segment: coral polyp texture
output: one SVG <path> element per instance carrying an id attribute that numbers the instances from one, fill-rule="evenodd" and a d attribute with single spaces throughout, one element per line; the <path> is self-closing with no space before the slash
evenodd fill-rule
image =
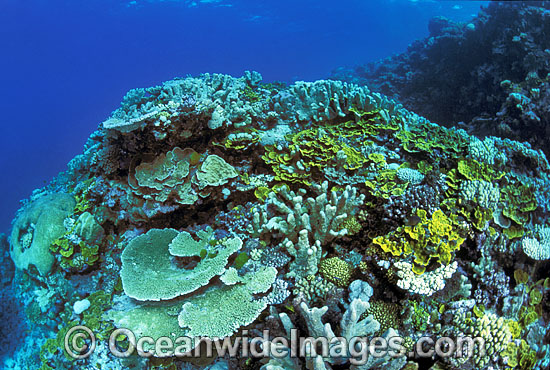
<path id="1" fill-rule="evenodd" d="M 31 342 L 21 346 L 14 359 L 20 368 L 192 369 L 196 368 L 291 369 L 412 369 L 427 365 L 432 368 L 497 369 L 546 369 L 550 360 L 547 328 L 549 321 L 550 167 L 544 154 L 520 143 L 495 137 L 480 139 L 459 130 L 439 126 L 366 87 L 330 80 L 292 84 L 264 83 L 257 72 L 247 72 L 241 77 L 213 74 L 171 80 L 159 86 L 128 91 L 121 104 L 88 139 L 83 152 L 69 163 L 68 170 L 31 196 L 16 215 L 9 243 L 16 269 L 14 282 L 32 325 Z M 234 344 L 255 336 L 263 348 L 295 336 L 329 340 L 328 353 L 318 352 L 320 346 L 299 345 L 299 356 L 224 355 L 221 350 L 204 353 L 205 339 Z M 457 339 L 471 335 L 486 341 L 486 353 L 475 343 L 470 357 L 421 356 L 414 344 L 424 336 Z M 124 358 L 109 355 L 108 339 L 113 330 L 121 328 L 164 345 L 147 347 L 148 356 L 134 355 Z M 93 355 L 73 361 L 64 350 L 65 336 L 76 325 L 88 326 L 98 340 Z M 376 345 L 368 341 L 351 348 L 345 344 L 357 337 L 401 338 L 401 351 L 364 358 Z M 119 331 L 117 350 L 132 349 L 131 337 Z M 168 342 L 180 343 L 187 357 L 166 351 Z"/>

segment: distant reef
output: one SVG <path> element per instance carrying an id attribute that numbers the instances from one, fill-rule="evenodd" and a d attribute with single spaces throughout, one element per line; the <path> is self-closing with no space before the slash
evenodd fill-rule
<path id="1" fill-rule="evenodd" d="M 471 133 L 478 135 L 493 135 L 528 142 L 534 147 L 550 153 L 550 1 L 493 1 L 468 23 L 456 23 L 442 17 L 433 18 L 429 24 L 429 37 L 412 43 L 404 53 L 371 63 L 351 68 L 341 68 L 333 72 L 331 78 L 369 86 L 372 90 L 381 92 L 428 119 L 448 126 L 460 124 Z"/>
<path id="2" fill-rule="evenodd" d="M 264 83 L 259 73 L 247 72 L 239 78 L 214 73 L 171 80 L 158 86 L 129 90 L 121 104 L 89 137 L 82 153 L 69 162 L 67 170 L 43 188 L 35 190 L 15 216 L 9 238 L 9 256 L 1 276 L 11 283 L 11 292 L 1 295 L 3 333 L 25 328 L 12 318 L 24 314 L 28 328 L 25 337 L 10 335 L 12 353 L 4 358 L 4 369 L 218 369 L 445 369 L 549 369 L 550 351 L 547 328 L 550 321 L 550 166 L 544 154 L 516 141 L 494 137 L 480 139 L 461 129 L 443 127 L 431 122 L 381 94 L 353 84 L 328 80 L 292 84 Z M 423 356 L 422 341 L 446 337 L 452 342 L 471 335 L 471 357 Z M 224 346 L 255 343 L 256 352 L 225 354 L 219 348 L 209 354 L 199 338 L 226 341 Z M 304 343 L 288 341 L 296 337 L 326 340 L 324 355 Z M 391 352 L 380 353 L 376 338 L 394 343 Z M 133 349 L 133 336 L 142 352 L 125 357 L 113 356 Z M 97 339 L 95 348 L 85 332 L 77 326 L 85 326 Z M 23 307 L 18 314 L 15 309 L 14 301 Z"/>

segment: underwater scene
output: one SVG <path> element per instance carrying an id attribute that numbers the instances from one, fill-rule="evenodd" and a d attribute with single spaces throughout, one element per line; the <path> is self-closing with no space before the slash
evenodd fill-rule
<path id="1" fill-rule="evenodd" d="M 550 369 L 550 1 L 443 1 L 421 0 L 350 1 L 136 0 L 131 1 L 5 0 L 0 5 L 2 125 L 2 208 L 0 212 L 0 369 L 297 370 Z"/>

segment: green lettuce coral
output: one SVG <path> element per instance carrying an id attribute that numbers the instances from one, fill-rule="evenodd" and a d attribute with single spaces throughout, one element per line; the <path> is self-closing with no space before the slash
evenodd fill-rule
<path id="1" fill-rule="evenodd" d="M 434 212 L 431 218 L 428 218 L 425 210 L 419 209 L 416 213 L 420 220 L 419 224 L 412 226 L 403 226 L 385 236 L 380 236 L 373 239 L 373 243 L 379 247 L 385 252 L 397 256 L 405 256 L 414 255 L 413 264 L 413 271 L 417 274 L 422 274 L 433 258 L 444 265 L 448 265 L 452 260 L 454 252 L 459 249 L 462 244 L 465 240 L 460 234 L 457 228 L 453 223 L 452 220 L 439 209 Z"/>

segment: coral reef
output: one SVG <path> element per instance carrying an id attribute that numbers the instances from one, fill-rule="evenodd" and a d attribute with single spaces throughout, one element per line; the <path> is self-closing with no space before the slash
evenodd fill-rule
<path id="1" fill-rule="evenodd" d="M 549 77 L 550 69 L 549 56 L 550 44 L 547 36 L 550 32 L 549 6 L 547 2 L 506 2 L 492 1 L 469 22 L 457 23 L 442 17 L 435 17 L 429 24 L 429 36 L 411 44 L 405 52 L 385 59 L 352 68 L 341 68 L 333 72 L 331 78 L 368 86 L 402 103 L 406 107 L 436 122 L 455 125 L 461 123 L 473 133 L 479 135 L 494 135 L 528 142 L 535 148 L 548 152 L 548 138 L 547 123 L 550 118 L 550 84 Z"/>
<path id="2" fill-rule="evenodd" d="M 29 338 L 6 362 L 11 368 L 194 369 L 200 368 L 285 369 L 400 369 L 457 367 L 487 369 L 543 369 L 549 361 L 548 325 L 549 315 L 550 167 L 543 153 L 511 140 L 492 137 L 481 140 L 462 131 L 437 125 L 368 88 L 336 81 L 298 82 L 291 86 L 263 83 L 258 73 L 248 72 L 241 78 L 215 74 L 171 80 L 153 88 L 130 90 L 119 107 L 89 138 L 83 152 L 69 163 L 69 169 L 25 201 L 15 217 L 9 243 L 14 267 L 3 269 L 2 278 L 13 290 L 2 297 L 22 302 L 29 325 Z M 489 355 L 476 352 L 473 358 L 422 357 L 416 346 L 423 337 L 436 338 L 445 334 L 454 340 L 474 333 L 489 343 Z M 127 358 L 109 355 L 108 339 L 114 329 L 130 329 L 142 351 Z M 70 333 L 73 326 L 86 325 L 99 340 L 92 356 L 73 361 L 65 350 L 65 339 L 84 346 L 92 343 Z M 315 340 L 297 345 L 297 356 L 224 352 L 230 347 L 290 350 L 280 341 L 297 337 Z M 115 349 L 120 351 L 136 347 L 128 334 L 117 334 Z M 380 352 L 376 339 L 395 343 L 395 353 Z M 170 342 L 180 344 L 177 353 L 168 351 Z M 14 309 L 5 301 L 6 313 Z"/>

